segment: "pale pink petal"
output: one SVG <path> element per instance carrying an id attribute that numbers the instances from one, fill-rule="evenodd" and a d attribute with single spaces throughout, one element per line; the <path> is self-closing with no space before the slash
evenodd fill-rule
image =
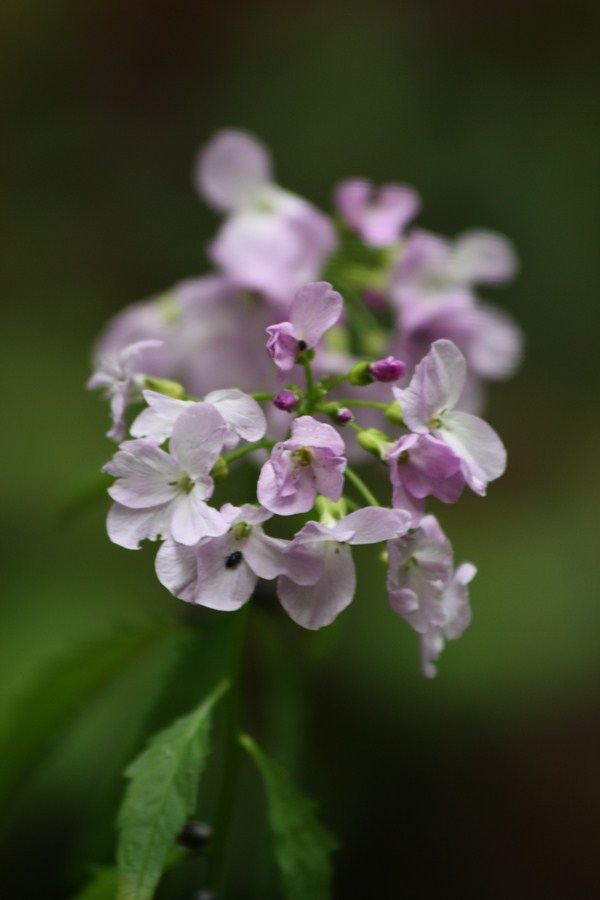
<path id="1" fill-rule="evenodd" d="M 140 541 L 145 539 L 154 540 L 168 533 L 168 517 L 163 506 L 140 509 L 132 509 L 115 502 L 109 511 L 107 519 L 107 529 L 110 540 L 114 543 L 128 549 L 139 549 Z"/>
<path id="2" fill-rule="evenodd" d="M 217 409 L 209 403 L 200 402 L 181 413 L 175 424 L 170 443 L 170 450 L 173 456 L 180 461 L 183 468 L 192 478 L 208 473 L 222 450 L 227 430 L 227 426 Z"/>
<path id="3" fill-rule="evenodd" d="M 457 569 L 452 579 L 444 592 L 443 600 L 446 613 L 446 617 L 443 630 L 446 637 L 451 640 L 458 639 L 471 622 L 471 613 L 468 600 L 468 591 L 467 586 L 477 573 L 476 567 L 470 563 L 462 563 Z"/>
<path id="4" fill-rule="evenodd" d="M 509 241 L 501 235 L 492 232 L 474 231 L 459 236 L 454 242 L 446 264 L 446 269 L 449 277 L 456 282 L 465 284 L 480 283 L 499 283 L 512 279 L 518 270 L 518 263 L 514 249 Z"/>
<path id="5" fill-rule="evenodd" d="M 198 575 L 195 548 L 175 543 L 172 539 L 167 539 L 162 545 L 158 551 L 155 563 L 156 574 L 159 580 L 175 597 L 190 602 L 194 602 L 195 591 Z"/>
<path id="6" fill-rule="evenodd" d="M 214 406 L 228 425 L 243 439 L 252 442 L 260 440 L 264 436 L 266 429 L 266 420 L 261 408 L 257 401 L 240 390 L 236 389 L 214 390 L 206 395 L 204 401 Z"/>
<path id="7" fill-rule="evenodd" d="M 199 492 L 194 488 L 188 493 L 181 493 L 173 505 L 171 524 L 171 534 L 176 541 L 189 546 L 194 544 L 204 537 L 222 535 L 228 530 L 229 525 L 219 511 L 207 505 Z"/>
<path id="8" fill-rule="evenodd" d="M 253 529 L 250 535 L 244 543 L 243 554 L 251 569 L 261 578 L 272 579 L 281 574 L 285 570 L 284 555 L 284 550 L 289 546 L 289 542 L 281 539 L 276 539 L 265 534 L 259 527 Z"/>
<path id="9" fill-rule="evenodd" d="M 293 326 L 296 337 L 305 341 L 308 347 L 315 347 L 327 329 L 337 322 L 343 309 L 343 301 L 341 295 L 332 289 L 331 283 L 323 282 L 314 282 L 303 286 L 296 294 L 292 303 L 290 311 L 290 320 Z"/>
<path id="10" fill-rule="evenodd" d="M 319 422 L 310 416 L 302 416 L 295 419 L 292 424 L 292 436 L 289 443 L 299 446 L 327 447 L 334 456 L 343 456 L 345 449 L 344 440 L 331 425 Z"/>
<path id="11" fill-rule="evenodd" d="M 132 435 L 137 438 L 145 438 L 161 443 L 170 437 L 176 421 L 183 411 L 193 405 L 193 401 L 186 401 L 169 397 L 163 394 L 149 390 L 144 390 L 143 395 L 149 407 L 142 411 L 133 422 L 130 430 Z"/>
<path id="12" fill-rule="evenodd" d="M 152 441 L 126 441 L 110 462 L 103 467 L 103 471 L 117 477 L 117 481 L 108 489 L 109 495 L 119 503 L 132 508 L 147 508 L 166 503 L 175 497 L 178 491 L 178 481 L 181 475 L 181 467 L 169 454 L 162 450 Z"/>
<path id="13" fill-rule="evenodd" d="M 459 400 L 466 378 L 466 361 L 459 349 L 450 341 L 443 339 L 434 342 L 429 352 L 417 366 L 408 388 L 404 389 L 393 388 L 394 394 L 401 407 L 404 420 L 411 430 L 422 433 L 430 428 L 430 420 L 447 409 L 452 409 Z"/>
<path id="14" fill-rule="evenodd" d="M 444 414 L 442 426 L 435 434 L 449 446 L 463 462 L 463 473 L 468 484 L 476 493 L 485 494 L 487 483 L 503 474 L 506 467 L 506 450 L 500 438 L 487 422 L 471 414 L 457 411 L 451 411 Z"/>
<path id="15" fill-rule="evenodd" d="M 402 536 L 411 526 L 411 515 L 402 510 L 373 507 L 366 507 L 349 514 L 341 520 L 331 531 L 332 536 L 339 540 L 346 540 L 351 544 L 355 545 L 375 543 Z M 349 529 L 354 533 L 350 538 L 340 536 Z"/>
<path id="16" fill-rule="evenodd" d="M 324 550 L 324 571 L 318 582 L 311 586 L 302 586 L 295 583 L 285 576 L 280 577 L 277 583 L 277 591 L 281 604 L 292 619 L 303 627 L 313 630 L 329 625 L 343 609 L 347 607 L 353 599 L 356 583 L 355 567 L 349 547 L 334 542 L 320 545 Z"/>
<path id="17" fill-rule="evenodd" d="M 244 558 L 244 551 L 230 533 L 221 537 L 201 543 L 196 550 L 196 558 L 198 577 L 194 593 L 194 602 L 213 609 L 228 611 L 236 610 L 249 600 L 257 584 L 257 577 Z M 241 556 L 236 559 L 232 554 L 240 552 Z"/>
<path id="18" fill-rule="evenodd" d="M 250 134 L 240 130 L 225 130 L 219 132 L 207 143 L 198 156 L 194 176 L 196 187 L 204 199 L 220 211 L 232 211 L 257 202 L 261 193 L 272 181 L 271 160 L 268 150 L 260 141 Z"/>

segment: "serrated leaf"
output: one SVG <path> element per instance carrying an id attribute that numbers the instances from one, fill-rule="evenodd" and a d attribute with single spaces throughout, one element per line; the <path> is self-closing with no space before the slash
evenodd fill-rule
<path id="1" fill-rule="evenodd" d="M 117 858 L 119 874 L 117 900 L 150 900 L 161 877 L 167 858 L 177 836 L 195 808 L 199 780 L 210 749 L 209 738 L 213 708 L 230 685 L 223 681 L 200 706 L 153 737 L 146 749 L 126 770 L 125 774 L 131 781 L 118 817 L 120 834 Z"/>
<path id="2" fill-rule="evenodd" d="M 177 639 L 182 633 L 181 629 L 161 622 L 158 626 L 137 631 L 129 630 L 91 641 L 71 652 L 64 658 L 48 665 L 38 676 L 27 692 L 18 697 L 0 727 L 0 742 L 3 747 L 3 753 L 0 782 L 0 800 L 5 801 L 19 786 L 38 757 L 44 754 L 50 741 L 58 731 L 76 719 L 81 710 L 86 708 L 96 695 L 119 676 L 121 672 L 152 651 L 160 644 Z"/>
<path id="3" fill-rule="evenodd" d="M 299 791 L 286 771 L 277 763 L 269 758 L 248 735 L 241 735 L 239 741 L 254 761 L 263 779 L 267 796 L 269 822 L 274 838 L 276 860 L 281 873 L 285 900 L 328 900 L 331 896 L 331 879 L 332 871 L 330 855 L 338 846 L 338 842 L 315 818 L 317 803 Z"/>

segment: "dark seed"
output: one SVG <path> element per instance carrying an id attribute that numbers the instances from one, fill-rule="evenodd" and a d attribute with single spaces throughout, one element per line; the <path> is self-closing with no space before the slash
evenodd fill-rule
<path id="1" fill-rule="evenodd" d="M 226 568 L 233 569 L 237 567 L 242 560 L 243 556 L 242 551 L 233 551 L 230 555 L 226 557 L 225 564 Z"/>
<path id="2" fill-rule="evenodd" d="M 299 351 L 303 351 L 307 349 L 307 343 L 303 339 L 299 339 L 301 340 L 298 340 L 298 347 Z"/>
<path id="3" fill-rule="evenodd" d="M 195 849 L 205 846 L 211 839 L 213 835 L 212 828 L 207 824 L 200 821 L 191 820 L 187 823 L 178 837 L 177 840 L 179 844 L 190 849 Z"/>

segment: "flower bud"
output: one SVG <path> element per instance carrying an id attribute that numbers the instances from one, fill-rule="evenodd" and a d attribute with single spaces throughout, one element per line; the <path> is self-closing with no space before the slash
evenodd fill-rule
<path id="1" fill-rule="evenodd" d="M 183 399 L 187 396 L 184 388 L 180 383 L 167 379 L 155 378 L 151 376 L 145 376 L 144 381 L 145 388 L 165 395 L 175 399 Z"/>
<path id="2" fill-rule="evenodd" d="M 283 411 L 291 413 L 297 406 L 299 398 L 295 392 L 287 389 L 284 389 L 277 394 L 273 401 L 275 407 Z"/>
<path id="3" fill-rule="evenodd" d="M 404 426 L 404 422 L 401 408 L 398 402 L 394 402 L 389 405 L 384 414 L 386 419 L 392 424 L 400 426 Z"/>
<path id="4" fill-rule="evenodd" d="M 348 378 L 348 380 L 352 385 L 363 386 L 370 384 L 375 380 L 370 371 L 370 364 L 368 361 L 364 360 L 355 364 L 350 371 Z"/>
<path id="5" fill-rule="evenodd" d="M 222 480 L 227 477 L 229 472 L 228 465 L 226 461 L 223 456 L 219 456 L 216 460 L 211 471 L 210 472 L 210 476 L 216 481 Z"/>
<path id="6" fill-rule="evenodd" d="M 373 428 L 369 428 L 357 433 L 356 438 L 360 446 L 366 451 L 373 454 L 380 459 L 386 459 L 389 453 L 389 450 L 393 442 L 391 438 L 377 429 Z"/>
<path id="7" fill-rule="evenodd" d="M 344 425 L 353 420 L 353 413 L 346 407 L 339 409 L 335 417 L 335 421 L 340 425 Z"/>
<path id="8" fill-rule="evenodd" d="M 381 382 L 391 382 L 396 381 L 402 377 L 406 369 L 406 363 L 391 356 L 378 360 L 370 364 L 369 371 L 374 379 Z"/>

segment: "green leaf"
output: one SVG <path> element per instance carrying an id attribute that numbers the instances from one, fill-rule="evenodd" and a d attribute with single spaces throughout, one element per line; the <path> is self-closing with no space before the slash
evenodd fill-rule
<path id="1" fill-rule="evenodd" d="M 209 697 L 196 709 L 153 737 L 146 749 L 126 770 L 125 774 L 131 781 L 118 817 L 120 836 L 117 856 L 119 875 L 117 900 L 148 900 L 152 898 L 176 838 L 195 808 L 199 781 L 210 749 L 209 738 L 213 707 L 230 685 L 226 681 L 219 684 Z"/>
<path id="2" fill-rule="evenodd" d="M 0 801 L 4 801 L 17 790 L 38 758 L 45 756 L 49 744 L 56 733 L 76 719 L 82 710 L 87 709 L 94 698 L 127 669 L 146 657 L 160 645 L 179 640 L 183 632 L 180 628 L 161 621 L 157 626 L 111 634 L 79 647 L 64 658 L 45 667 L 28 690 L 17 699 L 0 725 L 0 742 L 4 747 L 0 779 Z"/>
<path id="3" fill-rule="evenodd" d="M 92 878 L 88 885 L 79 893 L 71 900 L 114 900 L 116 894 L 118 875 L 116 867 L 95 867 L 92 871 Z"/>
<path id="4" fill-rule="evenodd" d="M 275 855 L 282 877 L 285 900 L 328 900 L 331 896 L 331 868 L 330 853 L 338 848 L 338 842 L 315 818 L 317 803 L 297 789 L 284 769 L 266 755 L 248 735 L 241 735 L 239 739 L 241 744 L 251 757 L 262 775 L 267 795 L 269 821 L 275 841 Z"/>

